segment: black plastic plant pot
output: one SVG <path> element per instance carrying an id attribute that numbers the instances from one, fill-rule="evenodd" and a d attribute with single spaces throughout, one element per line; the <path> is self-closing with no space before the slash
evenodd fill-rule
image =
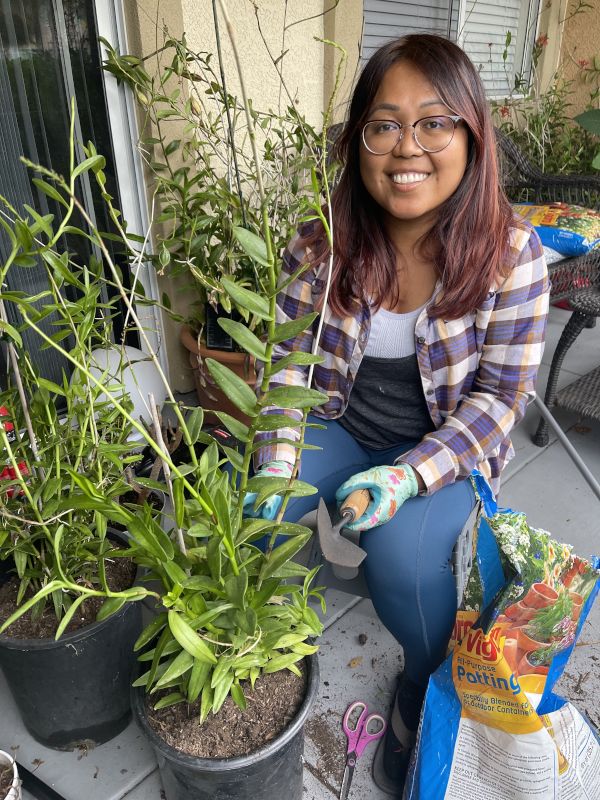
<path id="1" fill-rule="evenodd" d="M 131 716 L 130 693 L 136 660 L 133 653 L 133 645 L 141 630 L 141 603 L 124 604 L 119 612 L 104 620 L 63 635 L 57 642 L 53 638 L 39 639 L 22 639 L 0 636 L 0 664 L 27 730 L 38 742 L 55 749 L 72 750 L 79 746 L 93 746 L 107 741 L 125 729 Z"/>
<path id="2" fill-rule="evenodd" d="M 225 759 L 200 758 L 183 754 L 164 742 L 150 726 L 146 715 L 145 694 L 142 688 L 132 689 L 132 705 L 134 716 L 155 750 L 166 800 L 273 800 L 280 797 L 289 800 L 303 800 L 303 773 L 304 725 L 316 697 L 319 679 L 317 655 L 313 655 L 306 659 L 308 667 L 308 678 L 305 698 L 295 718 L 279 736 L 260 749 L 249 755 Z"/>

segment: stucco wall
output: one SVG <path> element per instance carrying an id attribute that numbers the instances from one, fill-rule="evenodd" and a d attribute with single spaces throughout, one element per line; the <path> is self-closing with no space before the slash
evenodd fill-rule
<path id="1" fill-rule="evenodd" d="M 571 113 L 575 115 L 583 110 L 590 101 L 590 93 L 599 87 L 598 73 L 594 76 L 590 75 L 590 69 L 594 62 L 594 57 L 600 58 L 600 0 L 589 0 L 593 8 L 585 9 L 582 13 L 572 16 L 578 5 L 577 0 L 569 0 L 562 39 L 560 68 L 566 79 L 573 79 L 573 89 Z M 598 98 L 594 105 L 598 107 Z M 593 80 L 583 80 L 587 77 Z"/>
<path id="2" fill-rule="evenodd" d="M 579 0 L 554 0 L 543 4 L 540 16 L 539 35 L 548 37 L 538 69 L 536 91 L 541 92 L 546 91 L 551 83 L 557 75 L 571 82 L 571 107 L 568 112 L 573 116 L 583 111 L 590 101 L 590 95 L 599 85 L 598 74 L 594 77 L 589 73 L 594 63 L 594 57 L 600 58 L 600 0 L 588 0 L 590 8 L 584 8 L 578 14 Z"/>

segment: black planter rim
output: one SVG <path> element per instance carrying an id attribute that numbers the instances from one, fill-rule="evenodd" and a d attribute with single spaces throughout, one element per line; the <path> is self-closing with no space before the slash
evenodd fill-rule
<path id="1" fill-rule="evenodd" d="M 223 772 L 246 768 L 275 753 L 298 733 L 305 723 L 318 689 L 319 673 L 317 655 L 314 654 L 305 658 L 308 670 L 306 693 L 303 701 L 294 719 L 277 737 L 261 748 L 247 755 L 228 758 L 205 758 L 184 754 L 165 742 L 150 725 L 145 714 L 145 692 L 143 687 L 132 687 L 132 710 L 136 720 L 151 743 L 167 760 L 204 772 Z"/>
<path id="2" fill-rule="evenodd" d="M 113 614 L 101 621 L 96 621 L 69 633 L 64 633 L 58 640 L 53 637 L 37 638 L 22 638 L 12 637 L 4 633 L 0 635 L 0 648 L 19 650 L 26 649 L 49 650 L 79 641 L 93 634 L 108 624 L 114 619 L 119 619 L 127 613 L 131 604 L 138 601 L 126 601 L 123 607 Z M 121 531 L 109 530 L 110 538 L 116 538 L 124 544 L 128 541 Z"/>

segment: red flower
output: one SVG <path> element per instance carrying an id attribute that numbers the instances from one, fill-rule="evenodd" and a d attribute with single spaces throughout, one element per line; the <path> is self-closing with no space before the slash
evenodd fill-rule
<path id="1" fill-rule="evenodd" d="M 581 67 L 580 68 L 584 69 L 589 66 L 590 63 L 588 59 L 583 59 L 583 58 L 578 60 L 577 64 Z"/>
<path id="2" fill-rule="evenodd" d="M 508 106 L 505 105 L 499 108 L 499 110 L 501 117 L 505 118 L 511 115 Z"/>
<path id="3" fill-rule="evenodd" d="M 547 34 L 542 34 L 537 38 L 535 43 L 537 47 L 543 48 L 544 47 L 548 45 L 549 39 Z"/>

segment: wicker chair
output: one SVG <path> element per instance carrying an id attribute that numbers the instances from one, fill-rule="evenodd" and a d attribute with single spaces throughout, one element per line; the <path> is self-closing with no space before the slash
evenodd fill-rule
<path id="1" fill-rule="evenodd" d="M 553 356 L 545 396 L 545 403 L 548 408 L 557 405 L 580 414 L 600 419 L 600 367 L 557 393 L 558 376 L 566 353 L 584 328 L 593 326 L 600 313 L 600 248 L 585 255 L 566 258 L 548 266 L 552 283 L 551 296 L 553 300 L 568 299 L 573 312 L 562 333 Z M 600 177 L 595 176 L 553 175 L 544 174 L 526 159 L 512 140 L 496 129 L 504 188 L 511 200 L 526 202 L 566 202 L 600 210 Z M 546 446 L 549 438 L 547 422 L 542 417 L 533 440 L 537 446 Z"/>

